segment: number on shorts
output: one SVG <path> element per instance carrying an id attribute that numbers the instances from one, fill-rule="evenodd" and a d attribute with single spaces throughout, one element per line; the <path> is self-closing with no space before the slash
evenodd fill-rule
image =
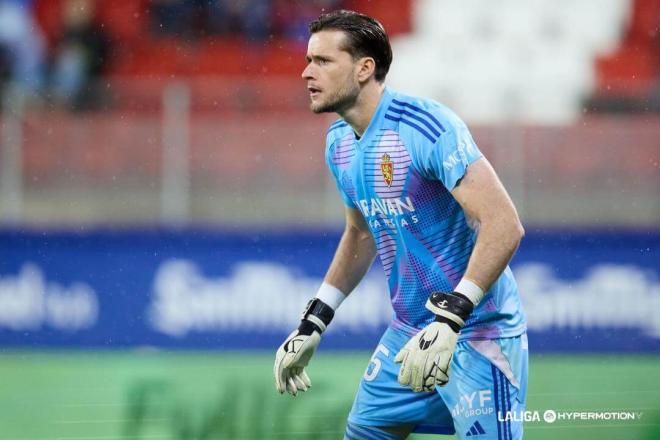
<path id="1" fill-rule="evenodd" d="M 379 372 L 381 368 L 382 364 L 381 359 L 378 358 L 378 354 L 381 353 L 385 355 L 385 357 L 389 357 L 389 349 L 383 345 L 379 344 L 375 351 L 365 372 L 363 377 L 367 381 L 371 381 L 375 379 Z"/>

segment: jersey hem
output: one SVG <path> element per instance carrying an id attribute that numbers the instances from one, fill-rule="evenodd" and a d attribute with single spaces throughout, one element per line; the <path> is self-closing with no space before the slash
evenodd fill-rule
<path id="1" fill-rule="evenodd" d="M 504 332 L 493 337 L 492 336 L 484 335 L 485 336 L 467 334 L 465 335 L 459 335 L 457 342 L 473 341 L 480 340 L 487 340 L 508 338 L 512 338 L 520 336 L 527 331 L 526 325 L 522 325 L 524 326 L 519 326 Z"/>
<path id="2" fill-rule="evenodd" d="M 487 340 L 518 337 L 527 332 L 526 322 L 516 327 L 503 330 L 500 334 L 494 335 L 490 334 L 479 335 L 481 334 L 472 334 L 481 330 L 483 330 L 479 327 L 471 326 L 465 334 L 461 333 L 456 342 L 461 342 L 479 340 Z M 421 329 L 406 324 L 394 318 L 389 324 L 388 327 L 395 331 L 403 333 L 410 337 L 411 337 L 418 333 Z"/>

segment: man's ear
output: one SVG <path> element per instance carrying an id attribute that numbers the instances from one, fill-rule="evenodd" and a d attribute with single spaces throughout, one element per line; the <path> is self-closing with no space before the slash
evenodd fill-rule
<path id="1" fill-rule="evenodd" d="M 366 82 L 369 78 L 375 74 L 375 70 L 376 66 L 374 58 L 369 57 L 362 57 L 358 62 L 357 78 L 359 82 Z"/>

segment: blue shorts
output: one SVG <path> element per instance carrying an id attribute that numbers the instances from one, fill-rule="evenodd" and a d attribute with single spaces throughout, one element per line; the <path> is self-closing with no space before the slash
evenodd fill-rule
<path id="1" fill-rule="evenodd" d="M 450 368 L 450 381 L 445 387 L 437 387 L 435 392 L 415 393 L 409 388 L 401 386 L 397 380 L 399 365 L 394 363 L 395 356 L 410 338 L 406 333 L 388 327 L 375 351 L 362 379 L 348 421 L 356 425 L 387 427 L 414 424 L 416 433 L 457 434 L 459 439 L 500 440 L 513 440 L 523 438 L 522 413 L 525 409 L 528 363 L 527 334 L 510 338 L 458 342 Z"/>

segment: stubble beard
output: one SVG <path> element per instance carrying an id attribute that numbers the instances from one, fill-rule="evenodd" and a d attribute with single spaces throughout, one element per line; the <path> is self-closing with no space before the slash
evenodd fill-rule
<path id="1" fill-rule="evenodd" d="M 311 102 L 310 107 L 311 111 L 317 114 L 324 113 L 332 113 L 332 112 L 341 114 L 355 105 L 360 91 L 359 83 L 347 81 L 344 86 L 338 90 L 332 95 L 327 98 L 324 102 Z"/>

